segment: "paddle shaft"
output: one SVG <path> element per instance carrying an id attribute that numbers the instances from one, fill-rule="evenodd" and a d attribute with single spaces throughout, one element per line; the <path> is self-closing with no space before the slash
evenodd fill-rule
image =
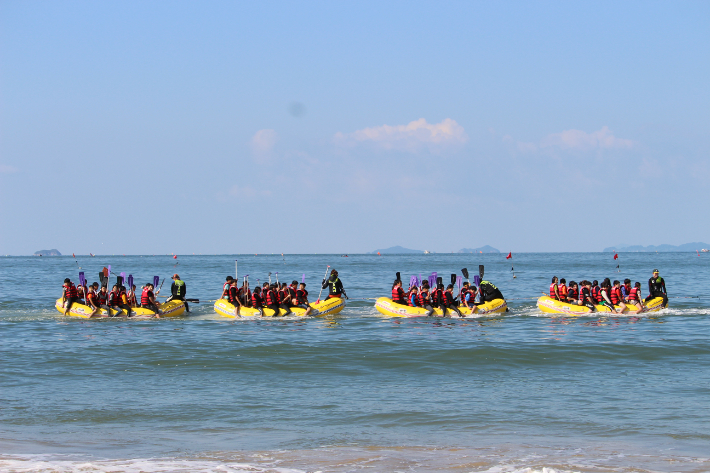
<path id="1" fill-rule="evenodd" d="M 318 300 L 319 302 L 322 294 L 323 286 L 324 285 L 321 285 L 321 288 L 319 294 Z M 328 272 L 328 269 L 331 267 L 329 266 L 328 265 L 326 271 L 324 275 L 324 281 L 327 276 Z"/>

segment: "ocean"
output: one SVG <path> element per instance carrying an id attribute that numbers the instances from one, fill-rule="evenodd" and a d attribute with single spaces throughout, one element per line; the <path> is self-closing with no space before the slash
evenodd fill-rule
<path id="1" fill-rule="evenodd" d="M 609 253 L 530 253 L 506 260 L 504 254 L 355 255 L 192 255 L 64 257 L 1 257 L 0 267 L 0 472 L 425 472 L 710 472 L 710 300 L 706 291 L 710 277 L 710 253 L 622 253 L 616 262 Z M 214 313 L 211 302 L 190 305 L 190 314 L 179 318 L 125 320 L 64 318 L 53 306 L 66 276 L 78 281 L 79 264 L 91 283 L 108 263 L 114 272 L 132 274 L 139 287 L 157 275 L 167 280 L 162 294 L 169 292 L 170 275 L 177 272 L 186 283 L 188 297 L 214 302 L 227 275 L 234 275 L 234 259 L 239 260 L 239 277 L 249 274 L 251 284 L 278 275 L 280 281 L 301 280 L 304 273 L 313 302 L 327 265 L 337 268 L 350 299 L 342 313 L 322 318 L 228 319 Z M 388 319 L 374 310 L 374 298 L 388 295 L 397 270 L 407 285 L 410 276 L 437 272 L 445 279 L 464 268 L 477 275 L 479 264 L 485 265 L 485 278 L 498 286 L 509 301 L 509 313 L 466 320 L 434 318 Z M 535 302 L 555 275 L 569 280 L 629 278 L 642 283 L 643 291 L 654 267 L 665 277 L 670 297 L 669 309 L 640 316 L 551 317 L 536 310 Z"/>

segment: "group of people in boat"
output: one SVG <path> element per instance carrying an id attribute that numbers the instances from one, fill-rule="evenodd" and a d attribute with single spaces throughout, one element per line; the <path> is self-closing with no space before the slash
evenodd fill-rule
<path id="1" fill-rule="evenodd" d="M 240 316 L 241 309 L 246 307 L 256 309 L 260 315 L 264 316 L 264 308 L 268 308 L 274 311 L 274 316 L 287 316 L 293 313 L 292 309 L 298 307 L 306 310 L 304 315 L 310 315 L 313 309 L 308 299 L 308 293 L 305 282 L 292 281 L 291 284 L 274 282 L 264 282 L 261 287 L 257 285 L 252 292 L 246 278 L 239 288 L 239 282 L 231 276 L 227 276 L 222 291 L 221 298 L 226 300 L 235 307 L 235 315 Z M 322 289 L 328 289 L 327 299 L 347 297 L 342 282 L 339 278 L 337 270 L 332 269 L 329 278 L 322 281 Z M 285 313 L 281 314 L 280 309 L 284 309 Z"/>
<path id="2" fill-rule="evenodd" d="M 643 311 L 644 303 L 658 297 L 663 298 L 662 307 L 666 308 L 668 300 L 664 278 L 660 277 L 658 269 L 654 269 L 653 275 L 648 282 L 649 295 L 643 300 L 640 282 L 635 282 L 633 286 L 628 278 L 621 282 L 617 280 L 611 281 L 610 278 L 605 278 L 600 285 L 597 280 L 592 281 L 584 280 L 579 283 L 571 280 L 568 285 L 564 278 L 560 279 L 554 276 L 550 285 L 549 297 L 558 301 L 581 306 L 586 306 L 595 312 L 597 304 L 608 307 L 611 311 L 620 313 L 632 306 L 638 311 Z"/>
<path id="3" fill-rule="evenodd" d="M 131 316 L 132 308 L 142 307 L 153 312 L 155 317 L 159 317 L 161 313 L 161 304 L 156 298 L 159 291 L 154 292 L 155 288 L 153 283 L 148 283 L 143 286 L 139 304 L 136 294 L 136 285 L 132 284 L 128 289 L 124 284 L 120 276 L 118 282 L 112 286 L 111 291 L 108 291 L 108 287 L 105 283 L 100 286 L 98 282 L 94 282 L 90 285 L 84 284 L 76 285 L 68 278 L 64 279 L 62 298 L 64 310 L 64 315 L 68 315 L 73 304 L 77 303 L 87 305 L 92 311 L 90 317 L 96 316 L 104 308 L 110 317 L 121 316 L 126 317 Z M 186 283 L 180 279 L 178 273 L 172 276 L 171 295 L 166 301 L 177 300 L 183 300 L 188 313 L 189 309 L 185 301 Z M 115 312 L 111 313 L 112 308 Z"/>
<path id="4" fill-rule="evenodd" d="M 435 288 L 431 288 L 428 280 L 423 280 L 420 286 L 414 285 L 404 292 L 401 279 L 396 279 L 392 286 L 392 302 L 411 307 L 420 307 L 427 310 L 427 316 L 431 316 L 436 308 L 440 308 L 444 317 L 448 310 L 456 313 L 459 317 L 463 317 L 460 307 L 472 309 L 478 305 L 497 299 L 505 299 L 497 287 L 488 281 L 481 281 L 478 289 L 467 281 L 463 283 L 458 295 L 454 295 L 454 285 L 450 284 L 445 287 L 439 277 Z"/>

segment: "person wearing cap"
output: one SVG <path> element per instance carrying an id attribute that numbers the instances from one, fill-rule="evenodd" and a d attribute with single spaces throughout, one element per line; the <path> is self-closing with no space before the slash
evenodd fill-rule
<path id="1" fill-rule="evenodd" d="M 668 305 L 668 300 L 666 288 L 664 279 L 659 276 L 659 270 L 654 268 L 652 277 L 648 281 L 649 296 L 644 300 L 647 302 L 652 299 L 659 297 L 663 298 L 662 308 L 664 308 Z"/>
<path id="2" fill-rule="evenodd" d="M 173 279 L 173 282 L 171 286 L 171 296 L 167 298 L 166 303 L 172 300 L 178 300 L 183 301 L 185 306 L 186 312 L 189 312 L 189 308 L 188 304 L 185 300 L 186 288 L 185 282 L 181 280 L 178 274 L 174 274 L 171 279 Z"/>
<path id="3" fill-rule="evenodd" d="M 343 287 L 342 281 L 338 277 L 338 272 L 334 269 L 333 269 L 328 280 L 323 279 L 322 284 L 322 289 L 328 288 L 328 299 L 337 297 L 338 299 L 343 297 L 348 298 Z"/>

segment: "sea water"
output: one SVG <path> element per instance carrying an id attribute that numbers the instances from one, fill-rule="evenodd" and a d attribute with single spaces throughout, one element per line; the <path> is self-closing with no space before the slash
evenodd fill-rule
<path id="1" fill-rule="evenodd" d="M 710 255 L 685 253 L 622 253 L 616 262 L 609 253 L 515 254 L 510 261 L 500 254 L 360 255 L 306 255 L 170 256 L 0 257 L 0 471 L 37 472 L 311 472 L 322 471 L 583 472 L 710 471 L 710 301 L 707 297 Z M 53 307 L 65 276 L 78 282 L 79 265 L 92 283 L 109 263 L 113 272 L 132 274 L 139 287 L 157 275 L 167 280 L 161 293 L 169 293 L 170 276 L 177 272 L 186 283 L 188 297 L 200 299 L 187 316 L 169 319 L 81 319 L 63 316 Z M 436 272 L 447 282 L 464 267 L 474 276 L 483 263 L 486 278 L 498 286 L 509 301 L 510 312 L 471 320 L 432 318 L 389 319 L 374 310 L 374 298 L 388 296 L 397 270 L 407 284 L 411 276 Z M 318 298 L 319 286 L 328 265 L 338 270 L 350 299 L 342 313 L 322 318 L 226 319 L 213 312 L 212 301 L 220 295 L 225 276 L 234 275 L 237 258 L 240 278 L 248 273 L 250 282 L 301 280 L 304 274 L 312 301 Z M 644 289 L 654 267 L 664 276 L 671 299 L 669 309 L 640 316 L 563 317 L 540 313 L 534 304 L 554 275 L 571 280 L 612 278 L 640 281 Z"/>

